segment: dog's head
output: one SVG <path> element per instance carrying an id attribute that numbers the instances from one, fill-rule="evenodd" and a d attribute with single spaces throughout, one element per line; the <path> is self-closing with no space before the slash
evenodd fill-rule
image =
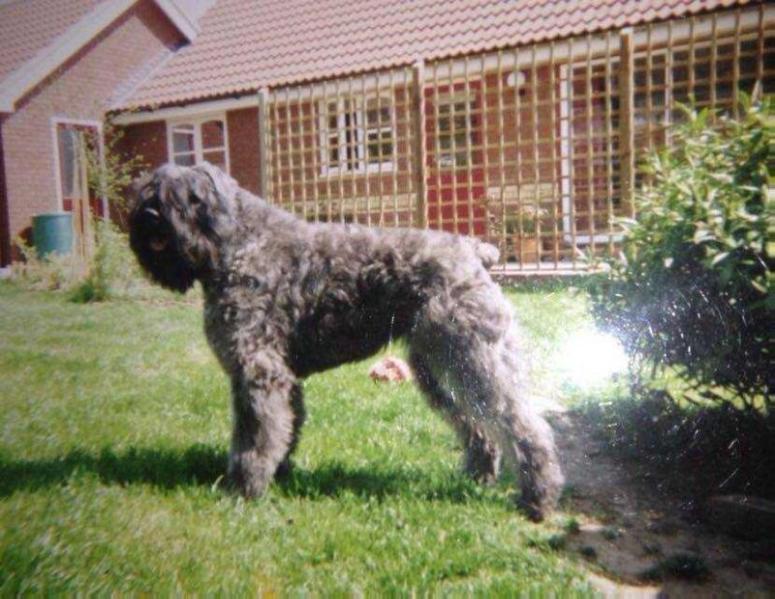
<path id="1" fill-rule="evenodd" d="M 213 269 L 219 257 L 219 249 L 225 235 L 229 235 L 234 223 L 235 198 L 238 190 L 236 182 L 214 166 L 207 164 L 190 168 L 171 165 L 161 166 L 153 173 L 140 178 L 135 184 L 136 197 L 129 214 L 129 232 L 130 244 L 141 265 L 156 282 L 167 288 L 181 292 L 187 291 L 197 279 Z"/>

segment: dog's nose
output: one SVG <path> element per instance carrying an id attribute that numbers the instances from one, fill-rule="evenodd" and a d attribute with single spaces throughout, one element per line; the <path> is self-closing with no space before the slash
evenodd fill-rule
<path id="1" fill-rule="evenodd" d="M 152 216 L 157 219 L 161 217 L 159 213 L 156 209 L 148 207 L 147 207 L 142 211 Z"/>
<path id="2" fill-rule="evenodd" d="M 166 248 L 168 243 L 166 239 L 156 238 L 151 240 L 149 244 L 151 249 L 156 252 L 160 252 Z"/>

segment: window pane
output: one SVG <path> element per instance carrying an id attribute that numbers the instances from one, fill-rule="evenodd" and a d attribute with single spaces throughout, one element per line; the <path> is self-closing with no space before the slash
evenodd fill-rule
<path id="1" fill-rule="evenodd" d="M 76 158 L 77 130 L 65 128 L 60 126 L 58 132 L 60 170 L 62 186 L 62 192 L 64 197 L 72 197 L 74 194 L 74 183 L 76 167 Z"/>
<path id="2" fill-rule="evenodd" d="M 329 130 L 333 130 L 337 129 L 338 125 L 338 117 L 337 102 L 330 102 L 327 107 L 327 121 Z"/>
<path id="3" fill-rule="evenodd" d="M 328 142 L 328 166 L 334 168 L 338 167 L 339 157 L 339 147 L 338 134 L 335 133 L 334 135 L 329 135 Z"/>
<path id="4" fill-rule="evenodd" d="M 369 140 L 367 148 L 369 160 L 369 163 L 392 162 L 393 158 L 393 145 L 391 132 L 387 130 L 380 132 L 375 132 L 369 135 Z"/>
<path id="5" fill-rule="evenodd" d="M 86 192 L 79 186 L 87 186 L 86 182 L 80 181 L 81 171 L 85 165 L 82 163 L 83 152 L 95 151 L 97 147 L 97 131 L 92 127 L 85 127 L 59 124 L 57 131 L 57 139 L 61 186 L 63 198 L 72 198 Z"/>
<path id="6" fill-rule="evenodd" d="M 213 120 L 202 123 L 201 128 L 202 145 L 204 150 L 215 148 L 222 148 L 225 146 L 224 123 L 220 120 Z"/>
<path id="7" fill-rule="evenodd" d="M 194 154 L 182 154 L 174 156 L 174 163 L 181 166 L 194 166 L 195 162 Z"/>
<path id="8" fill-rule="evenodd" d="M 181 126 L 177 126 L 173 128 L 173 153 L 194 152 L 194 137 L 193 126 L 189 125 L 185 125 Z"/>
<path id="9" fill-rule="evenodd" d="M 373 98 L 368 101 L 366 114 L 367 126 L 372 127 L 389 126 L 391 121 L 391 109 L 389 99 L 385 98 L 375 99 L 377 98 Z"/>

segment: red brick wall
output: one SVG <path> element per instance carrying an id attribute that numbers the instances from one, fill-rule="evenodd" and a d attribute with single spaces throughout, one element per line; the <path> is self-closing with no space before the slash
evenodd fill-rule
<path id="1" fill-rule="evenodd" d="M 8 215 L 7 198 L 5 182 L 5 174 L 3 152 L 3 120 L 0 116 L 0 267 L 6 266 L 10 261 L 10 233 L 8 225 Z"/>
<path id="2" fill-rule="evenodd" d="M 227 112 L 227 130 L 229 147 L 230 174 L 238 181 L 239 185 L 255 194 L 259 194 L 259 153 L 258 130 L 258 113 L 257 108 L 249 108 Z"/>
<path id="3" fill-rule="evenodd" d="M 115 149 L 128 159 L 137 157 L 141 159 L 139 170 L 145 170 L 150 171 L 167 162 L 167 150 L 166 127 L 165 121 L 155 121 L 121 127 L 120 132 L 121 136 Z M 111 206 L 111 218 L 121 226 L 126 226 L 125 211 Z M 131 194 L 131 189 L 127 189 L 127 194 Z"/>
<path id="4" fill-rule="evenodd" d="M 230 173 L 242 187 L 256 194 L 259 194 L 259 153 L 257 108 L 247 108 L 226 112 L 226 125 L 227 129 Z M 145 123 L 130 125 L 123 128 L 124 135 L 121 141 L 121 151 L 127 156 L 142 156 L 147 169 L 152 170 L 170 160 L 168 154 L 166 121 L 154 121 Z"/>
<path id="5" fill-rule="evenodd" d="M 142 157 L 143 169 L 152 170 L 168 161 L 167 149 L 166 126 L 165 121 L 155 121 L 145 123 L 130 125 L 122 128 L 123 134 L 119 148 L 123 155 L 130 157 Z"/>
<path id="6" fill-rule="evenodd" d="M 11 237 L 19 234 L 30 226 L 34 214 L 58 209 L 58 175 L 55 171 L 55 148 L 52 118 L 100 121 L 118 89 L 142 67 L 160 56 L 166 47 L 174 47 L 182 40 L 179 33 L 152 1 L 145 0 L 132 8 L 17 104 L 17 110 L 3 121 L 5 173 Z"/>

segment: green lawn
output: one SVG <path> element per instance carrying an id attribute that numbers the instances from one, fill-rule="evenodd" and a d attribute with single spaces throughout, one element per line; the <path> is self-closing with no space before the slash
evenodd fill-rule
<path id="1" fill-rule="evenodd" d="M 61 294 L 22 291 L 5 282 L 0 292 L 0 594 L 117 593 L 290 594 L 407 594 L 411 592 L 511 595 L 588 594 L 582 571 L 570 556 L 552 550 L 551 537 L 566 523 L 562 514 L 544 526 L 531 524 L 511 505 L 509 480 L 487 490 L 472 483 L 459 472 L 460 452 L 451 430 L 425 406 L 412 385 L 378 386 L 366 377 L 370 361 L 351 365 L 308 379 L 305 387 L 309 417 L 296 458 L 297 469 L 289 481 L 274 484 L 263 499 L 246 503 L 218 487 L 225 466 L 230 422 L 227 382 L 209 351 L 201 331 L 200 307 L 192 303 L 119 301 L 95 305 L 73 305 Z M 570 326 L 585 319 L 584 302 L 562 287 L 511 293 L 540 357 L 545 357 Z"/>

